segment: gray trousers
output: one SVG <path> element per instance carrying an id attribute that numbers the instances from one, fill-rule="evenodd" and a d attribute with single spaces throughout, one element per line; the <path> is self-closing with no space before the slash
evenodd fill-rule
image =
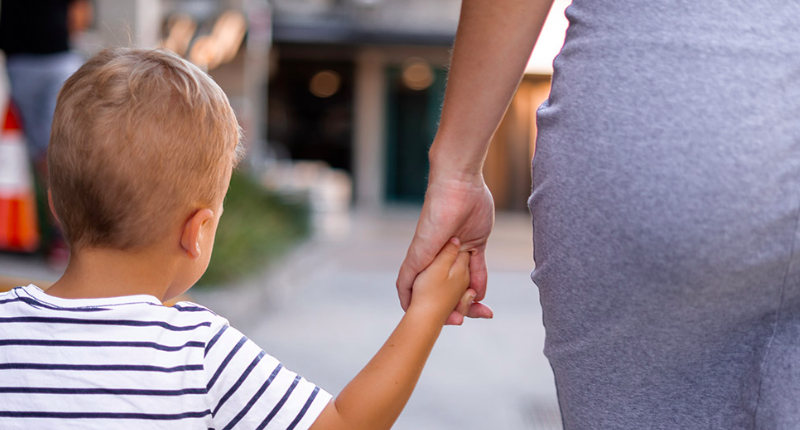
<path id="1" fill-rule="evenodd" d="M 536 268 L 531 276 L 540 290 L 546 336 L 545 352 L 554 372 L 565 429 L 637 430 L 708 429 L 800 429 L 800 116 L 800 1 L 768 1 L 758 3 L 718 0 L 699 2 L 575 0 L 568 10 L 570 24 L 564 49 L 556 60 L 551 97 L 538 109 L 538 142 L 533 164 L 533 193 L 530 200 Z"/>

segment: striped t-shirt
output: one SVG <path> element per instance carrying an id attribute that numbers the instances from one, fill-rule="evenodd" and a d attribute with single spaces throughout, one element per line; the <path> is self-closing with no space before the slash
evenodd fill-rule
<path id="1" fill-rule="evenodd" d="M 96 299 L 63 299 L 50 296 L 31 284 L 0 294 L 0 429 L 210 429 L 308 429 L 330 400 L 329 394 L 287 369 L 216 314 L 197 304 L 182 302 L 172 307 L 165 307 L 153 296 L 144 295 Z"/>

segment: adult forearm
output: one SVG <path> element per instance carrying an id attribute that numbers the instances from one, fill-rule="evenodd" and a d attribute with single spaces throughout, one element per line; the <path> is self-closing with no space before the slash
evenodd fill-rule
<path id="1" fill-rule="evenodd" d="M 455 42 L 439 130 L 430 152 L 432 176 L 443 173 L 468 177 L 480 174 L 491 138 L 498 126 L 518 86 L 536 39 L 540 32 L 553 0 L 463 0 L 460 19 Z"/>

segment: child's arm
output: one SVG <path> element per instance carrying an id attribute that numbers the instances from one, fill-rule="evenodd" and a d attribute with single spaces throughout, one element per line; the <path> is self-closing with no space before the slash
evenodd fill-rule
<path id="1" fill-rule="evenodd" d="M 463 296 L 461 306 L 468 305 L 476 293 L 470 290 L 465 294 L 469 281 L 469 253 L 459 252 L 457 244 L 453 241 L 447 243 L 431 265 L 418 276 L 414 284 L 413 295 L 409 308 L 392 335 L 368 364 L 323 411 L 312 426 L 310 430 L 373 430 L 390 429 L 404 407 L 415 387 L 427 359 L 446 319 Z"/>

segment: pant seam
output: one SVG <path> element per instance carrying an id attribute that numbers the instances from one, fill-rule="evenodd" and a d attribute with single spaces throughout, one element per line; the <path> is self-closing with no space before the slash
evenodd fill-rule
<path id="1" fill-rule="evenodd" d="M 786 292 L 788 276 L 791 268 L 796 250 L 797 236 L 798 228 L 800 228 L 800 206 L 797 207 L 795 217 L 795 225 L 793 230 L 791 248 L 783 277 L 779 301 L 777 309 L 775 313 L 774 322 L 774 326 L 771 334 L 766 346 L 766 350 L 760 364 L 758 386 L 754 410 L 753 428 L 756 429 L 758 425 L 758 411 L 760 404 L 765 369 L 771 352 L 771 348 L 777 334 L 778 329 Z"/>

